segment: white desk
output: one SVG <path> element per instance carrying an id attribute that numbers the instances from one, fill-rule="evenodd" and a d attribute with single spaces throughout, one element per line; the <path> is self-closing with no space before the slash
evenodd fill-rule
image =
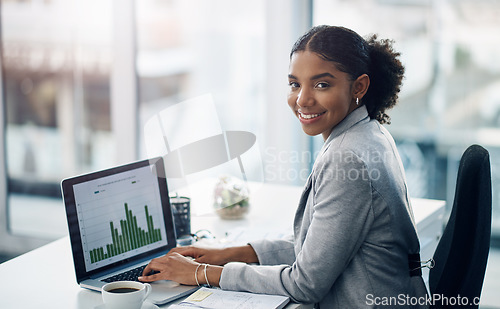
<path id="1" fill-rule="evenodd" d="M 45 308 L 86 309 L 93 308 L 102 303 L 100 293 L 80 288 L 76 283 L 70 247 L 69 238 L 65 237 L 47 245 L 27 253 L 0 265 L 0 308 L 4 309 L 17 308 Z M 196 215 L 192 217 L 192 230 L 207 229 L 211 231 L 221 240 L 228 232 L 243 228 L 247 235 L 254 236 L 261 234 L 263 230 L 284 231 L 291 229 L 294 213 L 302 188 L 298 187 L 265 184 L 267 185 L 252 187 L 251 204 L 252 209 L 245 219 L 232 221 L 222 220 L 215 214 Z M 431 200 L 413 199 L 413 207 L 418 230 L 423 240 L 422 245 L 422 258 L 426 259 L 431 256 L 441 231 L 441 216 L 444 211 L 444 202 Z M 193 210 L 200 211 L 211 202 L 201 192 L 196 195 L 191 195 Z M 286 308 L 303 308 L 297 304 L 290 304 Z M 167 309 L 167 305 L 161 307 Z"/>

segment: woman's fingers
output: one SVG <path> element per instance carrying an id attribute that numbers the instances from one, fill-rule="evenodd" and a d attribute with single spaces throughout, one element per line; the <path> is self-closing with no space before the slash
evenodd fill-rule
<path id="1" fill-rule="evenodd" d="M 138 277 L 138 280 L 144 282 L 152 282 L 160 280 L 166 280 L 166 278 L 163 278 L 164 273 L 163 275 L 160 271 L 160 273 L 158 273 L 146 276 L 143 275 L 143 276 Z"/>
<path id="2" fill-rule="evenodd" d="M 194 273 L 198 264 L 176 252 L 170 252 L 166 255 L 152 260 L 145 268 L 142 275 L 137 279 L 140 281 L 147 282 L 151 282 L 159 280 L 171 280 L 179 283 L 191 285 L 195 284 Z M 153 270 L 154 271 L 159 273 L 150 274 Z"/>

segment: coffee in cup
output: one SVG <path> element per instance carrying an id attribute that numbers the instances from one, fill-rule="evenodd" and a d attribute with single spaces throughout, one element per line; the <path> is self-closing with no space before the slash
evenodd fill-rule
<path id="1" fill-rule="evenodd" d="M 113 293 L 128 293 L 138 291 L 140 290 L 136 288 L 122 288 L 118 287 L 120 288 L 115 288 L 108 291 L 108 292 Z"/>
<path id="2" fill-rule="evenodd" d="M 117 281 L 115 282 L 107 283 L 102 288 L 102 297 L 106 309 L 140 309 L 142 306 L 144 301 L 151 292 L 151 287 L 148 283 L 144 283 L 132 281 Z"/>

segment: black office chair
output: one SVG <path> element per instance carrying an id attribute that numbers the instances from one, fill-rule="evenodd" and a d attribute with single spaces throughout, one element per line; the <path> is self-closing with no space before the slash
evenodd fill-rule
<path id="1" fill-rule="evenodd" d="M 470 306 L 476 296 L 480 298 L 489 251 L 491 232 L 491 176 L 489 154 L 487 150 L 477 145 L 471 145 L 464 153 L 461 159 L 459 167 L 454 201 L 450 217 L 433 257 L 435 264 L 429 273 L 429 287 L 431 295 L 441 295 L 451 300 L 449 304 L 457 299 L 458 295 L 463 299 L 467 298 L 469 304 L 468 308 L 478 308 L 477 304 Z M 458 308 L 457 304 L 448 306 L 443 302 L 434 303 L 436 308 Z"/>

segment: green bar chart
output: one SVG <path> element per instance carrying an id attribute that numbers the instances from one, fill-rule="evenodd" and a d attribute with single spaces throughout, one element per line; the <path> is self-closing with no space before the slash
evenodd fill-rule
<path id="1" fill-rule="evenodd" d="M 152 214 L 151 216 L 147 205 L 144 206 L 147 227 L 144 228 L 137 225 L 137 217 L 129 208 L 127 202 L 124 205 L 124 219 L 119 220 L 119 223 L 111 221 L 109 223 L 109 229 L 112 242 L 100 247 L 94 248 L 90 250 L 90 262 L 95 263 L 114 256 L 151 244 L 162 240 L 160 229 L 154 227 Z"/>

